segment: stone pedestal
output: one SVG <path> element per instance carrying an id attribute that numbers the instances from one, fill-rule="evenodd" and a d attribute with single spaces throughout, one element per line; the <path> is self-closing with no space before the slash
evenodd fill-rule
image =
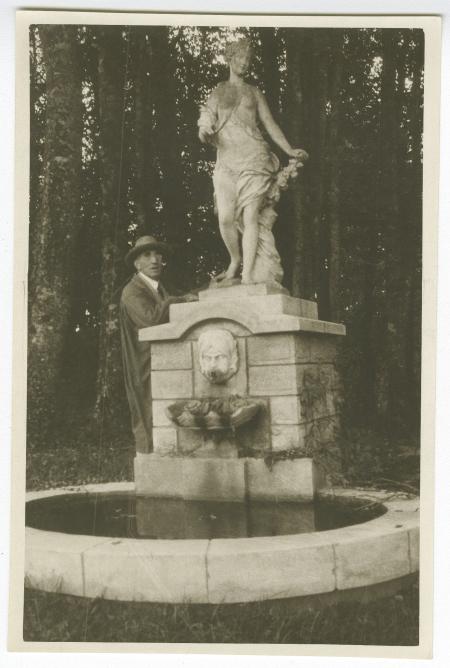
<path id="1" fill-rule="evenodd" d="M 288 499 L 311 498 L 318 484 L 313 461 L 315 448 L 333 441 L 338 422 L 340 384 L 335 365 L 338 340 L 346 333 L 343 325 L 318 320 L 316 303 L 290 297 L 277 283 L 209 289 L 200 293 L 198 302 L 171 305 L 169 323 L 140 330 L 140 340 L 151 341 L 151 368 L 153 431 L 154 453 L 139 453 L 134 464 L 137 493 L 174 497 L 220 499 L 269 498 Z M 211 431 L 178 427 L 167 417 L 166 408 L 177 400 L 226 398 L 231 395 L 238 395 L 261 405 L 256 417 L 241 427 Z M 200 363 L 199 342 L 202 333 L 212 329 L 229 331 L 235 340 L 239 359 L 237 370 L 225 383 L 213 383 L 206 377 Z"/>

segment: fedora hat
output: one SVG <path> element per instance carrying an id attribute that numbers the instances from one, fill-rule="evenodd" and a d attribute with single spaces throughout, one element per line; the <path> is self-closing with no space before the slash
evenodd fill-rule
<path id="1" fill-rule="evenodd" d="M 167 254 L 169 250 L 167 244 L 158 240 L 154 237 L 150 235 L 146 235 L 137 239 L 134 246 L 130 249 L 125 257 L 125 262 L 130 265 L 132 265 L 135 259 L 142 253 L 148 250 L 155 250 L 163 254 Z"/>

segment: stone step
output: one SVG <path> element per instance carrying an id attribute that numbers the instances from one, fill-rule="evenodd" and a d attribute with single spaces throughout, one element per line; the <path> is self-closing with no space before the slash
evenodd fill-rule
<path id="1" fill-rule="evenodd" d="M 212 300 L 219 301 L 231 299 L 233 300 L 240 299 L 244 297 L 253 297 L 279 294 L 283 294 L 289 296 L 289 291 L 279 283 L 273 282 L 268 283 L 244 284 L 223 285 L 222 283 L 212 283 L 208 289 L 199 292 L 199 301 L 205 301 Z"/>
<path id="2" fill-rule="evenodd" d="M 289 315 L 311 319 L 318 319 L 317 303 L 292 297 L 286 294 L 248 295 L 244 293 L 234 293 L 234 296 L 227 296 L 229 288 L 210 290 L 223 296 L 215 299 L 208 298 L 195 302 L 172 304 L 170 308 L 170 322 L 181 320 L 194 314 L 198 315 L 199 319 L 207 319 L 210 310 L 220 305 L 225 312 L 230 305 L 241 310 L 243 314 L 253 312 L 257 312 L 260 318 L 268 318 L 278 315 Z"/>

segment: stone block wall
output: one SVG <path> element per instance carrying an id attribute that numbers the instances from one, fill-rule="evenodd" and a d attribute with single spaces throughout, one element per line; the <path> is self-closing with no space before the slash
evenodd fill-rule
<path id="1" fill-rule="evenodd" d="M 263 457 L 272 452 L 297 451 L 300 456 L 309 456 L 314 445 L 332 440 L 338 423 L 340 386 L 335 366 L 338 337 L 322 333 L 294 332 L 255 335 L 236 323 L 227 320 L 215 321 L 192 328 L 182 339 L 151 342 L 151 373 L 154 452 L 161 455 L 188 455 L 192 457 L 207 457 L 234 458 L 243 453 L 249 456 Z M 230 429 L 219 432 L 208 432 L 177 428 L 165 414 L 165 409 L 176 400 L 227 396 L 237 394 L 259 402 L 262 407 L 254 420 L 234 432 Z M 200 372 L 197 340 L 201 333 L 210 327 L 226 329 L 232 333 L 238 343 L 239 365 L 238 372 L 223 385 L 212 384 Z"/>

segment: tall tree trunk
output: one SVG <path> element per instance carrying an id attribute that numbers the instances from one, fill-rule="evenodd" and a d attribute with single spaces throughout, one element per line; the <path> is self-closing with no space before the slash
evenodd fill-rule
<path id="1" fill-rule="evenodd" d="M 115 416 L 122 417 L 119 408 L 125 401 L 122 369 L 118 303 L 120 295 L 120 286 L 127 273 L 133 273 L 123 265 L 127 247 L 129 213 L 126 208 L 126 185 L 125 140 L 126 125 L 125 121 L 128 74 L 127 69 L 127 39 L 121 27 L 102 27 L 99 33 L 99 75 L 100 159 L 99 170 L 101 186 L 102 210 L 100 221 L 101 237 L 101 271 L 99 325 L 99 351 L 95 416 L 101 428 L 114 423 Z"/>
<path id="2" fill-rule="evenodd" d="M 151 76 L 153 83 L 156 122 L 155 135 L 155 143 L 161 174 L 161 192 L 163 208 L 162 214 L 165 222 L 166 238 L 173 251 L 167 275 L 172 282 L 185 287 L 187 281 L 184 257 L 184 248 L 188 233 L 187 207 L 182 164 L 181 149 L 179 142 L 179 125 L 177 105 L 177 76 L 174 44 L 169 43 L 169 27 L 159 26 L 152 30 L 153 54 Z"/>
<path id="3" fill-rule="evenodd" d="M 135 157 L 135 183 L 137 214 L 136 222 L 138 227 L 137 236 L 154 232 L 152 224 L 154 217 L 154 202 L 158 179 L 155 171 L 154 156 L 155 152 L 152 127 L 153 123 L 153 110 L 151 68 L 152 51 L 150 30 L 145 27 L 136 27 L 132 34 L 132 59 L 134 81 L 135 123 L 134 145 Z"/>
<path id="4" fill-rule="evenodd" d="M 401 315 L 403 308 L 402 284 L 404 269 L 401 265 L 402 255 L 399 245 L 406 242 L 401 237 L 401 221 L 399 215 L 399 191 L 400 115 L 398 105 L 396 82 L 399 73 L 396 68 L 396 48 L 399 36 L 397 31 L 386 30 L 382 32 L 383 64 L 381 82 L 381 161 L 383 189 L 381 205 L 385 262 L 384 281 L 385 291 L 384 363 L 380 370 L 383 375 L 386 394 L 385 401 L 385 422 L 388 434 L 393 438 L 400 413 L 401 391 L 399 361 L 400 357 L 399 344 Z"/>
<path id="5" fill-rule="evenodd" d="M 81 79 L 76 39 L 76 27 L 43 25 L 40 30 L 46 77 L 46 113 L 44 167 L 41 202 L 30 254 L 30 264 L 33 268 L 34 288 L 30 295 L 28 357 L 28 431 L 31 444 L 44 444 L 49 437 L 57 411 L 58 382 L 62 361 L 62 354 L 70 310 L 70 291 L 73 278 L 73 252 L 80 224 L 80 186 L 82 130 Z"/>
<path id="6" fill-rule="evenodd" d="M 411 136 L 411 171 L 407 195 L 410 206 L 407 218 L 409 226 L 408 236 L 410 240 L 408 247 L 408 271 L 409 285 L 408 308 L 405 320 L 403 334 L 405 342 L 404 353 L 406 394 L 411 434 L 417 440 L 420 434 L 420 388 L 421 362 L 420 358 L 421 350 L 421 298 L 422 294 L 421 279 L 421 266 L 422 256 L 421 252 L 422 230 L 422 192 L 423 188 L 422 151 L 423 114 L 422 97 L 423 93 L 422 84 L 423 58 L 423 33 L 415 30 L 415 47 L 412 54 L 412 65 L 410 74 L 413 80 L 410 101 L 409 113 L 411 120 L 410 128 Z"/>
<path id="7" fill-rule="evenodd" d="M 309 124 L 316 86 L 314 82 L 314 57 L 312 32 L 307 29 L 287 29 L 286 34 L 287 78 L 287 100 L 286 107 L 287 133 L 293 146 L 305 148 L 310 153 L 310 160 L 297 181 L 291 188 L 290 195 L 292 203 L 293 217 L 292 223 L 293 231 L 292 246 L 294 250 L 292 277 L 292 292 L 294 296 L 315 299 L 315 289 L 313 275 L 313 266 L 311 212 L 311 202 L 310 179 L 311 165 L 317 157 L 317 144 L 309 131 Z"/>
<path id="8" fill-rule="evenodd" d="M 46 92 L 42 59 L 42 50 L 38 26 L 31 26 L 29 31 L 30 43 L 30 186 L 29 209 L 29 246 L 32 250 L 37 242 L 39 213 L 41 203 L 43 168 L 43 151 L 45 128 L 45 118 Z M 28 275 L 28 293 L 33 295 L 35 287 L 34 273 L 35 269 L 33 262 L 34 258 L 31 251 Z"/>
<path id="9" fill-rule="evenodd" d="M 383 196 L 382 185 L 383 164 L 382 159 L 382 143 L 380 139 L 382 132 L 380 105 L 377 101 L 376 93 L 372 90 L 372 102 L 374 109 L 371 131 L 373 135 L 374 150 L 372 174 L 367 170 L 365 178 L 373 177 L 373 189 L 368 189 L 369 202 L 367 208 L 361 207 L 366 215 L 365 225 L 362 225 L 363 234 L 360 242 L 364 250 L 361 262 L 363 267 L 362 276 L 358 276 L 358 280 L 361 284 L 361 291 L 357 298 L 361 303 L 361 320 L 359 342 L 361 353 L 360 376 L 355 384 L 361 396 L 361 419 L 366 426 L 377 429 L 379 422 L 376 387 L 378 354 L 377 347 L 378 338 L 377 323 L 377 315 L 378 309 L 376 291 L 380 260 L 379 253 L 379 240 L 382 214 L 380 210 L 380 202 Z M 369 35 L 358 34 L 359 51 L 363 54 L 363 58 L 373 62 L 373 56 L 369 50 Z M 365 84 L 365 72 L 361 69 L 360 74 L 361 80 L 357 83 L 363 88 Z"/>
<path id="10" fill-rule="evenodd" d="M 265 94 L 269 107 L 275 119 L 279 120 L 280 110 L 280 75 L 278 59 L 279 55 L 279 38 L 274 28 L 259 28 L 258 31 L 261 44 L 261 51 L 263 70 Z"/>
<path id="11" fill-rule="evenodd" d="M 315 240 L 314 248 L 313 283 L 318 296 L 318 303 L 319 319 L 330 320 L 328 259 L 329 251 L 328 206 L 327 198 L 329 183 L 328 112 L 330 55 L 331 57 L 330 31 L 326 30 L 316 31 L 314 38 L 314 60 L 316 68 L 317 94 L 315 102 L 310 108 L 310 129 L 315 128 L 317 157 L 311 163 L 312 188 L 314 199 L 314 207 L 312 231 Z"/>
<path id="12" fill-rule="evenodd" d="M 330 95 L 331 111 L 329 121 L 329 139 L 328 143 L 329 159 L 329 170 L 330 168 L 328 193 L 329 205 L 328 212 L 329 218 L 329 243 L 328 264 L 329 318 L 334 321 L 339 321 L 341 317 L 340 282 L 340 174 L 342 155 L 341 147 L 340 118 L 342 78 L 343 70 L 343 31 L 334 30 L 332 40 L 332 61 Z"/>

